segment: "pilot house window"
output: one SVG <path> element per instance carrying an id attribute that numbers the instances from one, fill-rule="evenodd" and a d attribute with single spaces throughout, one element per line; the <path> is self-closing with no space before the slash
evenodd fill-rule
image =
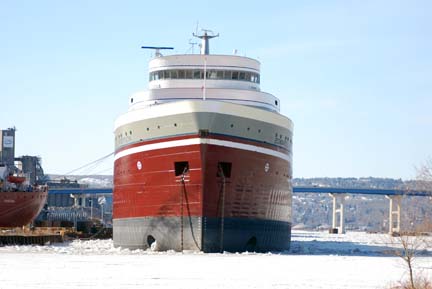
<path id="1" fill-rule="evenodd" d="M 166 79 L 204 79 L 204 69 L 172 69 L 170 70 L 163 70 L 151 72 L 149 75 L 149 80 L 154 81 Z M 210 70 L 206 72 L 206 78 L 214 80 L 220 80 L 224 79 L 226 80 L 245 81 L 255 83 L 260 83 L 260 78 L 258 73 L 250 72 L 246 71 L 216 70 Z"/>

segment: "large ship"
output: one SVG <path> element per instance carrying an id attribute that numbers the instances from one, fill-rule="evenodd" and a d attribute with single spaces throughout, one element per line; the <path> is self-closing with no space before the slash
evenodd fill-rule
<path id="1" fill-rule="evenodd" d="M 234 251 L 280 251 L 289 249 L 291 233 L 292 171 L 292 148 L 293 126 L 291 120 L 279 113 L 280 103 L 278 98 L 260 90 L 260 62 L 251 58 L 234 55 L 209 55 L 209 40 L 217 35 L 205 31 L 196 37 L 202 40 L 201 53 L 163 56 L 160 50 L 166 47 L 156 47 L 155 57 L 149 62 L 149 89 L 131 95 L 129 99 L 129 110 L 117 118 L 115 125 L 115 147 L 113 213 L 113 237 L 115 246 L 161 250 L 195 250 L 207 252 Z"/>
<path id="2" fill-rule="evenodd" d="M 39 183 L 39 177 L 44 174 L 40 165 L 40 158 L 32 156 L 23 156 L 19 158 L 15 158 L 15 128 L 10 128 L 6 130 L 0 130 L 0 227 L 16 227 L 28 225 L 35 219 L 42 209 L 46 201 L 48 194 L 47 187 Z"/>

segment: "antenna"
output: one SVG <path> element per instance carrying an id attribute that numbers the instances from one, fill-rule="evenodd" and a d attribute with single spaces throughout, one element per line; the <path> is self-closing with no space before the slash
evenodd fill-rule
<path id="1" fill-rule="evenodd" d="M 198 34 L 199 21 L 196 22 L 195 33 Z"/>
<path id="2" fill-rule="evenodd" d="M 151 49 L 155 50 L 155 57 L 159 57 L 163 56 L 160 52 L 160 50 L 172 50 L 175 48 L 171 47 L 163 47 L 147 46 L 143 46 L 140 48 L 145 49 Z"/>
<path id="3" fill-rule="evenodd" d="M 204 34 L 200 35 L 193 33 L 193 36 L 198 38 L 202 39 L 201 50 L 201 54 L 209 55 L 209 39 L 216 38 L 214 37 L 219 37 L 219 32 L 216 36 L 211 30 L 206 29 L 202 29 L 203 33 Z M 210 36 L 209 34 L 210 32 Z"/>
<path id="4" fill-rule="evenodd" d="M 187 52 L 191 50 L 192 52 L 193 55 L 194 53 L 194 49 L 195 45 L 199 44 L 197 42 L 193 42 L 192 39 L 189 39 L 189 43 L 190 47 L 187 51 Z"/>

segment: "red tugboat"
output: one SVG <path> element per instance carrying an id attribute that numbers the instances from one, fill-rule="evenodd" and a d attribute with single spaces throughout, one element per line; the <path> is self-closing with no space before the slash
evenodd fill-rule
<path id="1" fill-rule="evenodd" d="M 115 148 L 113 214 L 113 237 L 115 246 L 131 248 L 152 248 L 156 250 L 195 250 L 207 252 L 234 251 L 280 251 L 289 249 L 291 232 L 292 166 L 292 137 L 293 125 L 291 120 L 279 113 L 280 103 L 279 99 L 270 94 L 260 91 L 260 63 L 254 59 L 233 55 L 209 55 L 209 39 L 217 36 L 205 30 L 202 35 L 194 35 L 202 39 L 201 54 L 161 56 L 160 50 L 168 47 L 142 47 L 156 49 L 155 58 L 149 62 L 149 90 L 133 94 L 130 98 L 130 110 L 115 121 Z"/>
<path id="2" fill-rule="evenodd" d="M 0 227 L 15 227 L 27 225 L 35 219 L 43 207 L 46 201 L 48 193 L 46 186 L 36 185 L 34 171 L 30 170 L 27 172 L 15 166 L 14 148 L 15 146 L 15 128 L 5 130 L 0 130 L 0 197 Z M 29 161 L 40 167 L 39 158 L 35 157 L 27 156 L 17 159 L 19 166 L 28 166 Z"/>

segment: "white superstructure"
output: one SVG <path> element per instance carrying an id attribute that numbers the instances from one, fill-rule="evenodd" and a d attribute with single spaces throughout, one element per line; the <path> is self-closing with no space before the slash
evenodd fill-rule
<path id="1" fill-rule="evenodd" d="M 145 107 L 173 101 L 201 99 L 223 101 L 260 108 L 271 111 L 279 112 L 280 103 L 279 99 L 269 93 L 261 92 L 260 87 L 260 64 L 257 60 L 246 57 L 231 55 L 190 54 L 162 56 L 157 50 L 156 57 L 149 64 L 149 90 L 137 92 L 130 96 L 130 111 Z M 202 45 L 208 53 L 208 39 Z"/>

